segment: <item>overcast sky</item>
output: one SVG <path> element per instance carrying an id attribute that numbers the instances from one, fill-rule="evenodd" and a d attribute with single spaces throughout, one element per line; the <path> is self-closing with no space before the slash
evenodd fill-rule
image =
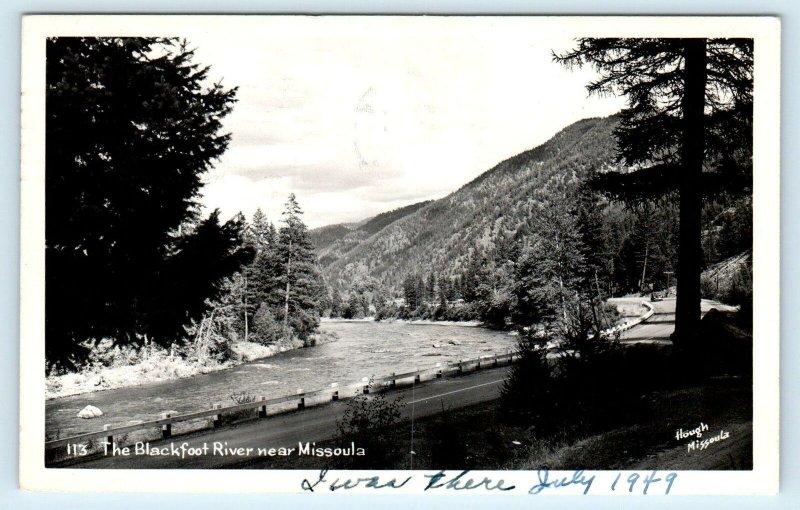
<path id="1" fill-rule="evenodd" d="M 569 71 L 551 61 L 551 50 L 563 51 L 573 46 L 573 36 L 554 24 L 513 18 L 368 18 L 240 19 L 222 27 L 200 23 L 180 32 L 197 48 L 196 62 L 211 66 L 211 76 L 229 86 L 238 86 L 238 100 L 224 127 L 233 135 L 229 149 L 206 178 L 202 201 L 207 208 L 220 208 L 225 219 L 242 210 L 249 218 L 258 206 L 276 223 L 289 193 L 295 192 L 310 227 L 359 220 L 418 201 L 443 197 L 504 159 L 545 142 L 560 129 L 581 118 L 613 114 L 624 105 L 619 98 L 588 97 L 584 85 L 594 76 L 590 70 Z"/>

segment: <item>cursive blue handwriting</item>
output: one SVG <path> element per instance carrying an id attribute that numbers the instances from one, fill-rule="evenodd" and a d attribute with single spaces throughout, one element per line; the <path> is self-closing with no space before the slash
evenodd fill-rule
<path id="1" fill-rule="evenodd" d="M 504 486 L 505 481 L 500 479 L 496 482 L 489 478 L 485 477 L 477 483 L 473 478 L 465 478 L 469 470 L 464 470 L 454 477 L 446 481 L 442 480 L 447 477 L 444 471 L 440 471 L 433 475 L 423 475 L 430 479 L 424 490 L 437 489 L 441 488 L 458 491 L 465 490 L 471 490 L 483 488 L 488 491 L 496 490 L 503 491 L 514 490 L 514 485 L 507 487 Z"/>
<path id="2" fill-rule="evenodd" d="M 586 495 L 590 489 L 595 479 L 595 475 L 587 476 L 583 470 L 574 471 L 571 477 L 554 478 L 553 480 L 549 480 L 549 470 L 545 469 L 537 470 L 538 483 L 529 489 L 529 494 L 534 495 L 540 494 L 544 490 L 550 488 L 556 489 L 576 485 L 583 485 L 584 489 L 583 494 Z"/>
<path id="3" fill-rule="evenodd" d="M 376 489 L 381 489 L 388 488 L 395 489 L 403 487 L 413 478 L 410 476 L 401 481 L 393 478 L 385 482 L 381 480 L 379 476 L 371 476 L 369 477 L 362 477 L 354 479 L 348 478 L 343 481 L 337 478 L 327 486 L 329 491 L 334 491 L 342 489 L 347 490 L 353 489 L 357 487 L 362 487 Z M 313 483 L 304 478 L 300 485 L 303 490 L 313 492 L 316 487 L 321 484 L 326 484 L 329 482 L 325 479 L 328 469 L 321 469 L 317 479 Z"/>
<path id="4" fill-rule="evenodd" d="M 641 479 L 642 494 L 646 496 L 651 485 L 655 483 L 664 482 L 667 484 L 665 490 L 665 495 L 669 495 L 671 489 L 674 482 L 678 475 L 676 472 L 668 473 L 663 479 L 658 477 L 656 470 L 652 470 L 652 472 Z M 631 473 L 627 478 L 628 488 L 628 492 L 633 493 L 641 477 L 638 473 Z M 611 486 L 611 491 L 616 491 L 617 484 L 619 481 L 622 473 L 618 473 L 616 478 Z"/>

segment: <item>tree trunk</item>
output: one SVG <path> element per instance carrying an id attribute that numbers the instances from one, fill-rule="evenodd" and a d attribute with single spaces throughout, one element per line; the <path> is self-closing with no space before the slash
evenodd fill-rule
<path id="1" fill-rule="evenodd" d="M 245 342 L 249 341 L 249 335 L 248 314 L 248 302 L 247 297 L 248 287 L 247 289 L 248 280 L 246 276 L 244 278 L 244 322 L 245 334 L 244 338 Z"/>
<path id="2" fill-rule="evenodd" d="M 701 221 L 702 199 L 700 183 L 704 158 L 705 142 L 704 122 L 705 92 L 707 78 L 706 61 L 706 39 L 686 39 L 684 45 L 684 95 L 682 101 L 682 147 L 681 152 L 682 168 L 679 186 L 680 199 L 679 204 L 679 236 L 677 278 L 676 324 L 672 339 L 677 349 L 686 349 L 688 340 L 698 331 L 700 316 L 700 276 L 702 259 L 701 242 Z"/>
<path id="3" fill-rule="evenodd" d="M 289 325 L 289 310 L 290 288 L 291 269 L 292 249 L 292 240 L 290 236 L 289 241 L 287 263 L 287 268 L 285 298 L 284 332 L 285 339 L 287 340 L 290 338 Z"/>

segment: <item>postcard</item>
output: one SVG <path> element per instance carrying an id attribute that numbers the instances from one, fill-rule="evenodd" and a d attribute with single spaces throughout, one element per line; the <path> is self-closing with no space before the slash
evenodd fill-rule
<path id="1" fill-rule="evenodd" d="M 594 495 L 774 494 L 778 491 L 779 429 L 780 21 L 769 17 L 309 16 L 295 15 L 33 15 L 24 17 L 22 53 L 20 485 L 26 490 L 67 491 Z"/>

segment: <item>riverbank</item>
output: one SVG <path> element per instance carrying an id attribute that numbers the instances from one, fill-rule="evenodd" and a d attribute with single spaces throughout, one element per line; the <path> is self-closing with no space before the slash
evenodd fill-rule
<path id="1" fill-rule="evenodd" d="M 483 327 L 484 323 L 477 321 L 442 321 L 426 319 L 400 319 L 390 318 L 377 321 L 374 316 L 367 317 L 356 319 L 330 318 L 322 318 L 321 323 L 352 323 L 375 322 L 403 324 L 418 325 L 458 326 L 461 327 Z"/>
<path id="2" fill-rule="evenodd" d="M 156 419 L 164 412 L 178 414 L 207 409 L 215 404 L 228 405 L 243 394 L 270 399 L 295 394 L 299 388 L 309 391 L 329 387 L 333 383 L 338 383 L 342 390 L 365 377 L 384 376 L 393 372 L 402 373 L 480 356 L 506 352 L 516 346 L 516 339 L 506 333 L 483 328 L 413 326 L 375 322 L 357 323 L 329 323 L 321 325 L 320 332 L 337 338 L 332 342 L 321 342 L 313 347 L 288 350 L 265 359 L 243 363 L 228 368 L 188 377 L 91 392 L 47 400 L 45 404 L 46 430 L 48 437 L 66 437 L 96 430 L 104 424 L 123 426 L 135 420 L 146 421 Z M 77 414 L 88 404 L 103 411 L 103 418 L 92 420 L 78 419 Z"/>
<path id="3" fill-rule="evenodd" d="M 92 360 L 77 371 L 59 375 L 50 374 L 46 377 L 45 396 L 47 400 L 105 390 L 131 387 L 151 383 L 181 379 L 224 370 L 252 361 L 269 358 L 283 352 L 304 347 L 303 341 L 295 338 L 270 345 L 264 345 L 252 342 L 239 341 L 230 343 L 232 354 L 229 359 L 222 361 L 210 356 L 182 355 L 176 353 L 174 349 L 149 346 L 138 349 L 126 349 L 112 348 L 95 355 Z M 332 335 L 317 332 L 314 339 L 316 344 L 321 344 L 336 340 Z"/>

